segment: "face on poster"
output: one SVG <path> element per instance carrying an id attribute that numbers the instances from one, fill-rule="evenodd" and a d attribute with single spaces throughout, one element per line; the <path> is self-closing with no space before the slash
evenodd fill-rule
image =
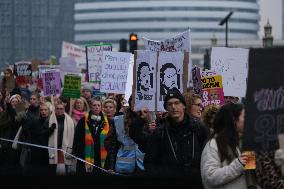
<path id="1" fill-rule="evenodd" d="M 157 57 L 157 53 L 149 51 L 137 51 L 136 68 L 136 86 L 135 101 L 134 110 L 136 111 L 140 110 L 145 107 L 149 108 L 150 111 L 155 111 L 155 102 L 156 80 L 156 69 Z"/>
<path id="2" fill-rule="evenodd" d="M 163 110 L 163 104 L 162 106 L 165 97 L 169 90 L 176 88 L 180 91 L 183 91 L 182 81 L 183 67 L 184 54 L 181 52 L 160 52 L 158 59 L 159 64 L 158 65 L 158 78 L 159 82 L 157 82 L 158 86 L 158 107 L 159 111 Z"/>

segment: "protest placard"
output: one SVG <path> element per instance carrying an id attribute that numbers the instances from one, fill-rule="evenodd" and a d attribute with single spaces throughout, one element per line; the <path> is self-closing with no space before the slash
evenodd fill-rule
<path id="1" fill-rule="evenodd" d="M 100 89 L 101 75 L 103 59 L 103 52 L 106 51 L 112 51 L 112 44 L 97 43 L 99 44 L 90 45 L 86 46 L 87 52 L 87 56 L 88 72 L 88 76 L 89 82 L 93 82 L 98 84 L 98 87 L 94 89 Z"/>
<path id="2" fill-rule="evenodd" d="M 25 61 L 19 61 L 21 62 L 16 62 L 14 65 L 14 73 L 16 77 L 21 76 L 30 76 L 31 78 L 32 74 L 32 69 L 31 62 Z"/>
<path id="3" fill-rule="evenodd" d="M 78 74 L 68 74 L 64 76 L 64 84 L 63 95 L 67 97 L 74 98 L 78 98 L 80 97 L 81 85 L 81 76 Z"/>
<path id="4" fill-rule="evenodd" d="M 44 96 L 51 96 L 59 94 L 61 94 L 61 87 L 60 76 L 60 72 L 58 71 L 49 71 L 42 73 L 43 88 L 43 92 Z"/>
<path id="5" fill-rule="evenodd" d="M 278 137 L 279 134 L 284 133 L 284 86 L 283 82 L 284 76 L 282 71 L 284 68 L 284 48 L 266 49 L 260 48 L 262 49 L 251 49 L 249 54 L 248 85 L 245 103 L 245 122 L 243 138 L 243 150 L 266 151 L 271 151 L 279 148 Z"/>
<path id="6" fill-rule="evenodd" d="M 127 79 L 128 70 L 130 59 L 131 53 L 119 52 L 104 51 L 103 54 L 103 59 L 101 77 L 100 91 L 103 92 L 108 93 L 125 94 Z"/>
<path id="7" fill-rule="evenodd" d="M 157 60 L 157 53 L 152 51 L 137 51 L 136 54 L 136 59 L 134 64 L 133 79 L 134 86 L 133 89 L 133 94 L 135 94 L 135 98 L 133 99 L 134 105 L 134 111 L 138 111 L 142 109 L 143 108 L 148 107 L 149 111 L 155 111 L 156 97 L 156 82 L 157 84 L 156 76 L 157 68 L 156 70 Z"/>
<path id="8" fill-rule="evenodd" d="M 191 44 L 190 31 L 188 28 L 188 30 L 177 35 L 171 38 L 159 41 L 160 40 L 154 40 L 146 38 L 147 37 L 142 37 L 144 44 L 146 50 L 157 51 L 166 51 L 171 52 L 178 51 L 187 52 L 191 52 Z"/>
<path id="9" fill-rule="evenodd" d="M 177 89 L 182 93 L 184 89 L 183 79 L 184 73 L 184 53 L 179 51 L 175 52 L 166 52 L 163 51 L 159 52 L 158 60 L 157 85 L 157 111 L 165 111 L 164 106 L 163 108 L 164 99 L 169 90 L 176 88 Z M 187 71 L 187 66 L 186 69 Z"/>
<path id="10" fill-rule="evenodd" d="M 162 51 L 173 52 L 178 51 L 185 52 L 189 52 L 190 55 L 191 53 L 191 36 L 190 29 L 187 30 L 171 38 L 166 39 L 162 40 L 155 40 L 149 39 L 145 37 L 142 37 L 144 44 L 146 50 L 156 51 L 157 52 Z M 189 58 L 187 69 L 188 67 L 187 74 L 191 74 L 192 66 L 191 55 Z M 191 80 L 191 75 L 188 75 L 188 81 Z M 188 83 L 187 82 L 185 86 L 189 86 L 189 81 Z"/>
<path id="11" fill-rule="evenodd" d="M 61 58 L 62 57 L 70 57 L 74 58 L 75 62 L 76 62 L 76 66 L 79 70 L 82 69 L 87 69 L 86 58 L 86 51 L 84 47 L 67 42 L 63 41 L 62 44 Z"/>
<path id="12" fill-rule="evenodd" d="M 236 48 L 217 47 L 213 47 L 212 49 L 211 56 L 211 70 L 215 71 L 220 74 L 221 74 L 223 79 L 223 83 L 224 95 L 226 96 L 245 97 L 246 93 L 246 88 L 247 84 L 246 83 L 248 71 L 247 67 L 248 65 L 248 55 L 249 51 L 248 49 Z"/>
<path id="13" fill-rule="evenodd" d="M 202 92 L 203 90 L 202 97 L 203 101 L 202 103 L 203 107 L 205 107 L 213 104 L 216 105 L 223 105 L 224 103 L 224 95 L 222 81 L 222 76 L 220 75 L 212 75 L 214 76 L 203 77 L 201 78 L 202 84 Z"/>
<path id="14" fill-rule="evenodd" d="M 125 95 L 125 99 L 128 101 L 132 93 L 133 79 L 133 72 L 134 60 L 134 56 L 132 53 L 131 55 L 128 69 L 127 80 Z"/>
<path id="15" fill-rule="evenodd" d="M 140 109 L 144 107 L 147 107 L 154 111 L 160 111 L 164 112 L 165 110 L 163 106 L 164 99 L 169 90 L 177 88 L 182 94 L 186 88 L 186 85 L 188 81 L 188 72 L 189 53 L 179 52 L 168 52 L 140 51 L 136 51 L 135 64 L 133 72 L 134 72 L 133 79 L 134 80 L 133 87 L 133 94 L 135 94 L 134 103 L 133 109 Z M 155 99 L 155 103 L 153 103 L 153 94 Z"/>
<path id="16" fill-rule="evenodd" d="M 27 85 L 25 84 L 30 83 L 32 75 L 32 67 L 31 62 L 27 61 L 19 61 L 14 64 L 14 73 L 16 77 L 16 82 L 18 86 Z"/>

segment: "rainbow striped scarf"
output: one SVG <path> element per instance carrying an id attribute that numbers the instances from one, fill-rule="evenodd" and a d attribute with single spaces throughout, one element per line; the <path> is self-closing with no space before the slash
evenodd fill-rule
<path id="1" fill-rule="evenodd" d="M 89 115 L 87 111 L 85 118 L 85 161 L 90 162 L 88 163 L 94 164 L 94 142 L 95 142 L 90 131 L 88 124 L 88 119 Z M 109 131 L 109 125 L 107 117 L 103 114 L 103 120 L 102 125 L 103 123 L 103 129 L 100 134 L 100 149 L 101 163 L 101 167 L 104 168 L 105 162 L 107 155 L 107 151 L 105 148 L 104 144 L 105 138 L 106 138 Z"/>

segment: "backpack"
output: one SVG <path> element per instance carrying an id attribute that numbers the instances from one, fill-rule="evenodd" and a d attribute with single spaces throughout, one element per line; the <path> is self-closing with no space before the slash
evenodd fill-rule
<path id="1" fill-rule="evenodd" d="M 144 156 L 145 154 L 140 151 L 137 144 L 125 133 L 125 120 L 124 115 L 119 115 L 121 116 L 115 116 L 114 119 L 114 123 L 117 135 L 117 139 L 121 144 L 121 146 L 118 151 L 116 159 L 115 170 L 117 172 L 125 174 L 129 174 L 133 173 L 136 167 L 142 170 L 144 170 L 143 159 L 144 161 Z"/>

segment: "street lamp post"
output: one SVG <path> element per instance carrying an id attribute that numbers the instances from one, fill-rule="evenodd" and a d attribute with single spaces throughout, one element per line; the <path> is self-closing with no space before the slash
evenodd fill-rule
<path id="1" fill-rule="evenodd" d="M 230 11 L 228 15 L 220 21 L 219 25 L 221 25 L 221 26 L 225 23 L 226 24 L 225 27 L 225 35 L 226 47 L 228 47 L 228 21 L 231 16 L 232 16 L 233 12 L 234 11 Z"/>

